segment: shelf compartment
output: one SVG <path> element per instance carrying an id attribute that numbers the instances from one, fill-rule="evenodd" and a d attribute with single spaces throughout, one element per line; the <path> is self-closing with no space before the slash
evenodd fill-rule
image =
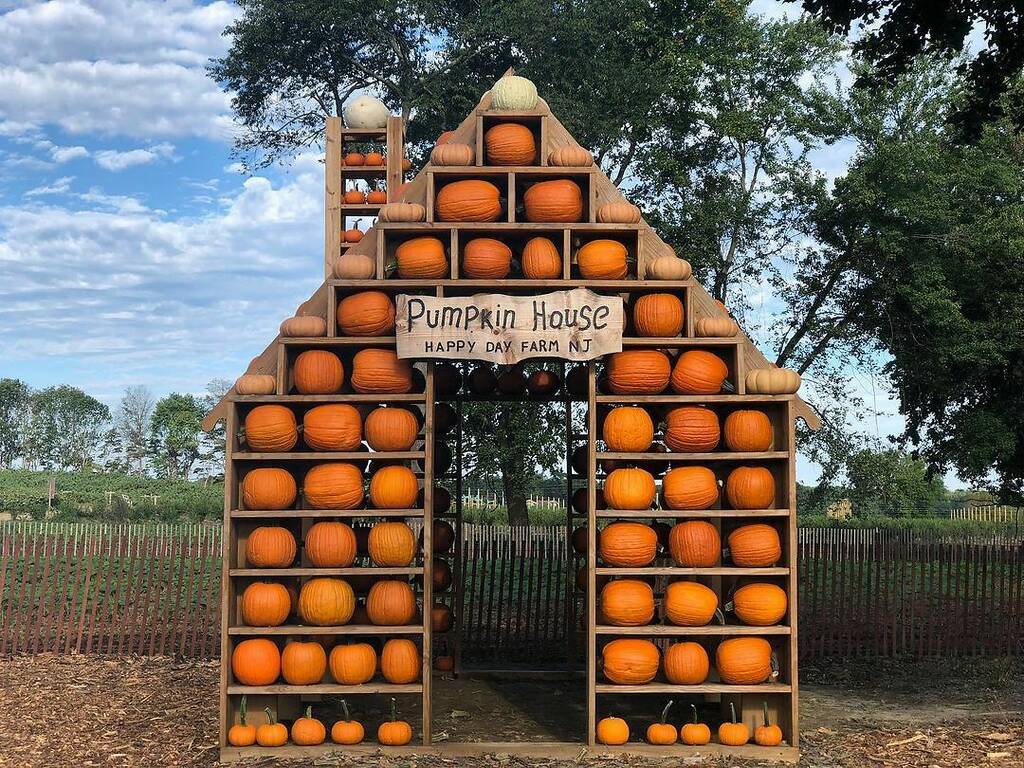
<path id="1" fill-rule="evenodd" d="M 368 694 L 418 694 L 422 692 L 422 685 L 418 684 L 399 685 L 383 683 L 378 684 L 368 683 L 368 684 L 351 686 L 332 684 L 317 684 L 305 686 L 296 686 L 284 684 L 276 684 L 265 686 L 228 685 L 227 690 L 228 695 L 253 695 L 310 694 L 333 695 Z"/>
<path id="2" fill-rule="evenodd" d="M 597 625 L 595 631 L 599 635 L 674 637 L 683 636 L 738 636 L 787 635 L 791 634 L 791 628 L 786 625 L 777 625 L 766 627 L 739 625 L 711 625 L 696 627 L 689 627 L 665 625 L 650 625 L 634 627 L 623 627 L 607 625 Z"/>
<path id="3" fill-rule="evenodd" d="M 423 517 L 423 509 L 350 509 L 346 510 L 316 509 L 258 510 L 235 509 L 230 512 L 232 518 L 243 519 L 256 519 L 277 518 L 288 519 L 319 518 L 339 518 L 414 517 Z"/>
<path id="4" fill-rule="evenodd" d="M 604 567 L 598 566 L 595 573 L 599 576 L 737 576 L 787 576 L 790 572 L 789 567 L 774 567 L 756 568 L 721 566 L 702 568 L 659 566 L 632 568 Z"/>
<path id="5" fill-rule="evenodd" d="M 275 568 L 231 568 L 228 573 L 232 577 L 243 577 L 254 578 L 275 576 L 279 577 L 320 576 L 404 576 L 421 575 L 425 572 L 423 567 L 374 567 L 327 568 L 305 567 Z"/>
<path id="6" fill-rule="evenodd" d="M 295 625 L 284 625 L 273 627 L 262 627 L 236 626 L 228 628 L 228 634 L 234 636 L 329 635 L 412 635 L 424 633 L 422 624 L 415 625 L 386 626 L 368 625 L 346 625 L 325 627 L 319 626 Z"/>
<path id="7" fill-rule="evenodd" d="M 651 683 L 640 685 L 620 685 L 604 683 L 597 683 L 596 688 L 596 694 L 694 694 L 698 693 L 711 694 L 788 694 L 792 692 L 792 685 L 780 683 L 765 683 L 754 685 L 731 685 L 720 683 L 707 683 L 695 685 L 677 685 L 666 683 Z"/>
<path id="8" fill-rule="evenodd" d="M 787 509 L 738 510 L 724 509 L 690 510 L 628 510 L 598 509 L 595 516 L 600 519 L 625 519 L 634 518 L 638 519 L 657 518 L 710 518 L 787 517 L 792 513 Z"/>

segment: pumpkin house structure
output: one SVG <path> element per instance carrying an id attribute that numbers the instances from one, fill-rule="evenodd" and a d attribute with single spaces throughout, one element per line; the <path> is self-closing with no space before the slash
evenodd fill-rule
<path id="1" fill-rule="evenodd" d="M 737 326 L 563 127 L 526 80 L 505 76 L 434 150 L 429 162 L 406 184 L 402 122 L 391 116 L 386 126 L 352 129 L 328 120 L 325 171 L 325 280 L 211 413 L 206 427 L 227 423 L 220 730 L 222 757 L 310 755 L 333 749 L 452 750 L 456 744 L 431 740 L 432 678 L 453 665 L 434 649 L 459 621 L 439 592 L 459 588 L 460 519 L 448 445 L 458 433 L 458 403 L 469 399 L 549 397 L 586 411 L 586 429 L 567 491 L 575 491 L 565 531 L 581 548 L 585 673 L 576 684 L 585 689 L 588 727 L 578 740 L 593 750 L 646 751 L 664 755 L 715 754 L 794 760 L 798 753 L 794 424 L 798 417 L 816 429 L 818 415 L 796 395 L 800 377 L 772 366 Z M 580 363 L 549 355 L 550 370 L 532 387 L 504 394 L 482 391 L 466 375 L 477 363 L 399 358 L 395 308 L 411 296 L 453 301 L 483 294 L 528 297 L 580 288 L 622 301 L 621 349 Z M 357 720 L 363 695 L 396 697 L 400 715 L 376 739 L 378 722 L 362 722 L 365 736 L 356 746 L 352 719 L 340 713 L 337 742 L 328 708 L 343 696 Z M 249 724 L 297 721 L 310 703 L 326 727 L 323 744 L 301 727 L 283 746 L 262 746 L 238 729 L 247 710 Z M 676 700 L 671 727 L 645 733 L 658 711 L 618 721 L 632 697 L 645 694 Z M 355 181 L 386 182 L 386 194 L 369 199 L 346 193 Z M 421 698 L 422 722 L 406 730 L 400 714 L 407 697 Z M 372 229 L 349 236 L 348 216 L 376 216 Z M 698 728 L 679 729 L 690 720 L 690 706 L 710 727 L 710 744 Z M 386 154 L 366 150 L 373 142 L 386 144 Z M 779 729 L 758 730 L 766 718 Z"/>

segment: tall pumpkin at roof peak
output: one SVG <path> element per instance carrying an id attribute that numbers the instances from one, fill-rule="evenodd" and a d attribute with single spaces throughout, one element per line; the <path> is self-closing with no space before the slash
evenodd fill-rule
<path id="1" fill-rule="evenodd" d="M 493 87 L 491 92 L 492 96 L 491 109 L 504 111 L 527 110 L 535 108 L 538 102 L 537 88 L 533 82 L 526 78 L 514 75 L 506 75 L 498 80 Z"/>
<path id="2" fill-rule="evenodd" d="M 387 107 L 380 99 L 365 94 L 358 97 L 348 104 L 344 110 L 345 125 L 350 128 L 371 129 L 386 127 L 390 112 Z"/>

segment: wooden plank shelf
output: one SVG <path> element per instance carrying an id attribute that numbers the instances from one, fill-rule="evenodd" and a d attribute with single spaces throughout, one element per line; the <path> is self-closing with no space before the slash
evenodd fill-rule
<path id="1" fill-rule="evenodd" d="M 250 395 L 246 396 L 236 395 L 232 397 L 233 401 L 240 404 L 247 404 L 274 403 L 286 405 L 291 404 L 318 403 L 425 403 L 425 393 L 384 394 L 337 393 L 335 394 L 313 395 L 294 394 L 276 395 Z"/>
<path id="2" fill-rule="evenodd" d="M 236 509 L 231 511 L 231 517 L 241 519 L 253 519 L 276 518 L 286 519 L 321 518 L 343 518 L 408 517 L 423 517 L 423 509 L 352 509 L 348 510 L 314 509 L 260 510 L 248 510 Z"/>
<path id="3" fill-rule="evenodd" d="M 754 685 L 731 685 L 720 683 L 706 683 L 695 685 L 676 685 L 668 683 L 653 682 L 648 684 L 638 685 L 623 685 L 604 683 L 596 684 L 596 694 L 756 694 L 770 694 L 791 693 L 793 688 L 789 684 L 775 683 L 765 683 Z"/>
<path id="4" fill-rule="evenodd" d="M 382 178 L 386 177 L 387 171 L 386 167 L 382 166 L 342 166 L 340 171 L 343 178 L 357 180 L 368 180 Z"/>
<path id="5" fill-rule="evenodd" d="M 347 336 L 325 337 L 290 337 L 282 339 L 282 343 L 286 346 L 308 346 L 323 347 L 346 346 L 363 346 L 370 347 L 393 346 L 397 343 L 394 335 L 388 336 Z"/>
<path id="6" fill-rule="evenodd" d="M 625 627 L 606 625 L 597 625 L 595 631 L 601 635 L 647 636 L 736 636 L 789 635 L 791 631 L 790 627 L 785 625 L 764 626 L 728 625 L 711 625 L 694 627 L 659 625 L 651 625 L 631 627 Z"/>
<path id="7" fill-rule="evenodd" d="M 742 346 L 742 340 L 736 337 L 729 338 L 713 337 L 623 337 L 622 344 L 624 348 L 671 348 L 685 346 L 708 347 L 738 347 Z"/>
<path id="8" fill-rule="evenodd" d="M 645 395 L 600 394 L 596 395 L 596 403 L 620 403 L 640 405 L 647 404 L 676 404 L 680 405 L 691 404 L 768 404 L 793 402 L 795 395 L 722 394 L 704 395 L 682 395 L 667 393 L 669 394 Z"/>
<path id="9" fill-rule="evenodd" d="M 280 568 L 231 568 L 228 574 L 232 577 L 309 576 L 401 576 L 422 575 L 425 569 L 421 567 L 385 567 L 370 566 L 366 567 L 328 568 L 302 567 Z"/>
<path id="10" fill-rule="evenodd" d="M 339 460 L 361 461 L 368 460 L 423 460 L 425 451 L 410 451 L 402 452 L 316 451 L 262 452 L 252 452 L 238 451 L 233 454 L 234 459 L 250 461 L 304 460 L 308 461 Z"/>
<path id="11" fill-rule="evenodd" d="M 584 222 L 509 222 L 505 221 L 481 222 L 436 221 L 438 222 L 380 222 L 375 226 L 383 231 L 417 231 L 421 230 L 434 231 L 448 229 L 454 229 L 468 231 L 476 230 L 521 232 L 526 230 L 547 231 L 558 231 L 567 230 L 579 232 L 634 233 L 642 229 L 640 224 Z M 652 280 L 647 282 L 654 284 L 669 282 Z M 645 282 L 633 279 L 621 282 Z"/>
<path id="12" fill-rule="evenodd" d="M 739 510 L 723 509 L 689 510 L 669 510 L 663 509 L 641 510 L 624 510 L 602 509 L 596 511 L 596 517 L 613 519 L 618 518 L 626 519 L 633 518 L 642 519 L 653 518 L 704 518 L 787 517 L 792 513 L 787 509 Z"/>
<path id="13" fill-rule="evenodd" d="M 341 134 L 342 140 L 354 142 L 377 140 L 384 141 L 387 137 L 387 128 L 353 128 L 341 127 Z"/>
<path id="14" fill-rule="evenodd" d="M 277 684 L 262 686 L 229 685 L 226 692 L 230 695 L 320 694 L 325 695 L 378 694 L 418 694 L 422 692 L 422 686 L 418 684 L 399 685 L 384 683 L 370 683 L 361 685 L 316 684 L 301 686 L 282 684 Z"/>
<path id="15" fill-rule="evenodd" d="M 688 289 L 693 284 L 689 281 L 606 280 L 567 279 L 533 280 L 514 278 L 498 280 L 461 279 L 414 280 L 396 279 L 351 280 L 331 279 L 326 283 L 337 288 L 374 290 L 405 289 L 464 288 L 497 291 L 504 289 L 534 289 L 547 291 L 562 290 L 581 287 L 590 289 L 623 292 L 661 290 L 676 291 Z M 704 337 L 685 337 L 689 340 L 701 339 L 707 341 Z M 677 341 L 682 337 L 669 337 Z M 735 339 L 725 339 L 734 343 Z"/>
<path id="16" fill-rule="evenodd" d="M 284 625 L 272 627 L 237 626 L 228 628 L 229 635 L 240 636 L 271 636 L 294 635 L 390 635 L 405 634 L 414 635 L 423 633 L 423 625 L 354 625 L 328 626 L 294 625 Z"/>
<path id="17" fill-rule="evenodd" d="M 633 568 L 603 567 L 596 567 L 596 575 L 601 576 L 681 576 L 687 575 L 710 576 L 784 576 L 789 575 L 790 569 L 786 567 L 775 567 L 755 568 L 724 566 L 707 567 L 703 568 L 659 566 Z"/>
<path id="18" fill-rule="evenodd" d="M 657 453 L 600 452 L 596 454 L 598 461 L 607 460 L 647 461 L 694 461 L 703 462 L 726 461 L 751 461 L 786 460 L 790 457 L 787 451 L 733 452 L 723 451 L 715 452 L 683 453 L 679 452 Z"/>
<path id="19" fill-rule="evenodd" d="M 350 204 L 342 203 L 339 207 L 342 214 L 350 217 L 365 216 L 372 217 L 377 215 L 381 207 L 381 204 Z"/>

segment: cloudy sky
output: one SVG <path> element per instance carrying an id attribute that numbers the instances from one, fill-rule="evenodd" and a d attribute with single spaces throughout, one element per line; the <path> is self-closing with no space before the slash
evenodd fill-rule
<path id="1" fill-rule="evenodd" d="M 288 166 L 245 178 L 233 164 L 230 149 L 233 128 L 228 97 L 205 74 L 206 62 L 227 49 L 221 30 L 239 14 L 233 3 L 183 0 L 59 0 L 36 2 L 0 1 L 0 299 L 1 376 L 19 377 L 35 387 L 68 382 L 111 404 L 117 401 L 124 387 L 142 382 L 159 395 L 174 391 L 199 393 L 213 377 L 235 378 L 275 334 L 279 322 L 318 287 L 322 274 L 322 171 L 317 155 L 303 155 Z M 883 413 L 864 428 L 882 434 L 898 427 L 889 402 L 874 380 L 860 382 L 868 394 L 876 390 Z M 841 173 L 848 153 L 839 149 L 820 154 L 820 167 L 831 174 Z M 796 10 L 768 0 L 754 4 L 758 11 L 774 14 Z M 813 479 L 813 468 L 803 467 L 802 478 Z"/>

